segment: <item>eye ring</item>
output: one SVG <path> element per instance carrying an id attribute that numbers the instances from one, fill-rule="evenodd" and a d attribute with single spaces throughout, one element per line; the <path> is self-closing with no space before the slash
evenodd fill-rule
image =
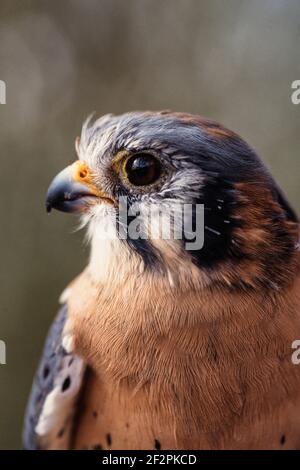
<path id="1" fill-rule="evenodd" d="M 123 173 L 128 183 L 134 186 L 141 187 L 150 186 L 158 181 L 162 173 L 162 168 L 160 160 L 156 156 L 149 152 L 142 151 L 131 155 L 126 158 L 123 165 Z"/>

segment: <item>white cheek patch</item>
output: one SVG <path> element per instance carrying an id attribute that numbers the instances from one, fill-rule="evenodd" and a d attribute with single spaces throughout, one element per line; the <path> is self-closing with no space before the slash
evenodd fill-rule
<path id="1" fill-rule="evenodd" d="M 91 250 L 89 266 L 89 270 L 94 280 L 101 282 L 107 282 L 109 277 L 117 276 L 120 271 L 120 263 L 124 256 L 125 248 L 118 236 L 117 230 L 116 215 L 114 210 L 104 204 L 100 204 L 94 208 L 89 220 L 88 230 L 87 234 L 88 238 L 91 242 Z"/>
<path id="2" fill-rule="evenodd" d="M 35 430 L 42 448 L 51 449 L 68 449 L 72 430 L 72 423 L 76 407 L 76 404 L 81 387 L 85 368 L 83 360 L 77 356 L 68 355 L 63 358 L 60 370 L 55 380 L 53 389 L 46 397 L 38 423 Z"/>
<path id="3" fill-rule="evenodd" d="M 114 260 L 114 253 L 116 253 L 116 249 L 113 248 L 116 244 L 111 241 L 107 240 L 100 240 L 95 238 L 92 243 L 91 253 L 89 266 L 90 272 L 94 280 L 101 282 L 106 281 L 110 274 L 113 270 Z"/>

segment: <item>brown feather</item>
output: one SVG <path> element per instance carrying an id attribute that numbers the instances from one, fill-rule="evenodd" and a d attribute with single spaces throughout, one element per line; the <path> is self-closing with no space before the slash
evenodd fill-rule
<path id="1" fill-rule="evenodd" d="M 300 368 L 291 363 L 291 344 L 300 334 L 300 295 L 299 254 L 292 263 L 298 274 L 287 274 L 286 287 L 278 292 L 231 290 L 225 286 L 205 286 L 200 273 L 197 277 L 187 264 L 186 280 L 182 277 L 176 289 L 170 287 L 165 278 L 158 279 L 150 274 L 137 275 L 133 274 L 115 284 L 101 285 L 92 282 L 88 269 L 74 283 L 69 301 L 69 307 L 77 352 L 83 356 L 91 366 L 92 372 L 87 384 L 84 399 L 86 406 L 79 420 L 78 430 L 74 437 L 74 446 L 78 448 L 95 444 L 100 440 L 103 448 L 154 448 L 155 438 L 165 448 L 281 448 L 281 435 L 286 435 L 285 448 L 296 448 L 300 446 L 300 391 Z M 108 446 L 105 434 L 112 434 L 112 443 Z M 95 411 L 98 419 L 92 418 Z"/>

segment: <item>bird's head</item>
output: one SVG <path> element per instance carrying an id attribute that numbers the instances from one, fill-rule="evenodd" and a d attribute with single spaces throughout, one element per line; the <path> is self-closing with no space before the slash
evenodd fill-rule
<path id="1" fill-rule="evenodd" d="M 293 258 L 298 242 L 298 225 L 297 218 L 269 173 L 254 151 L 237 135 L 212 121 L 188 114 L 165 112 L 134 112 L 118 116 L 108 115 L 94 121 L 90 119 L 83 125 L 81 136 L 76 142 L 78 160 L 58 174 L 50 185 L 47 196 L 47 208 L 81 213 L 83 224 L 89 223 L 88 233 L 92 241 L 91 263 L 94 273 L 107 277 L 112 270 L 116 273 L 144 270 L 165 277 L 173 285 L 184 278 L 188 282 L 196 279 L 203 284 L 213 282 L 231 287 L 253 288 L 260 285 L 277 287 L 287 277 L 287 271 L 293 269 Z"/>

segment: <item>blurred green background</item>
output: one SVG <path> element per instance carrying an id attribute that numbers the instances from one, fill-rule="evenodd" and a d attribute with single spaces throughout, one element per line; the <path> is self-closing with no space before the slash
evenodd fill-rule
<path id="1" fill-rule="evenodd" d="M 300 210 L 299 165 L 300 134 L 299 129 L 300 107 L 291 103 L 291 83 L 300 77 L 300 0 L 122 0 L 66 0 L 58 1 L 0 0 L 0 78 L 7 84 L 7 105 L 0 105 L 1 196 L 0 200 L 1 222 L 0 239 L 1 253 L 0 276 L 0 338 L 7 344 L 7 365 L 0 365 L 0 448 L 19 448 L 24 407 L 47 329 L 57 309 L 57 299 L 64 287 L 84 266 L 88 253 L 82 242 L 82 233 L 72 233 L 77 224 L 73 217 L 58 212 L 48 217 L 44 208 L 45 193 L 52 176 L 75 158 L 74 139 L 79 134 L 82 121 L 91 111 L 120 113 L 137 109 L 170 109 L 202 114 L 220 121 L 242 135 L 262 156 L 287 193 L 296 209 Z"/>

